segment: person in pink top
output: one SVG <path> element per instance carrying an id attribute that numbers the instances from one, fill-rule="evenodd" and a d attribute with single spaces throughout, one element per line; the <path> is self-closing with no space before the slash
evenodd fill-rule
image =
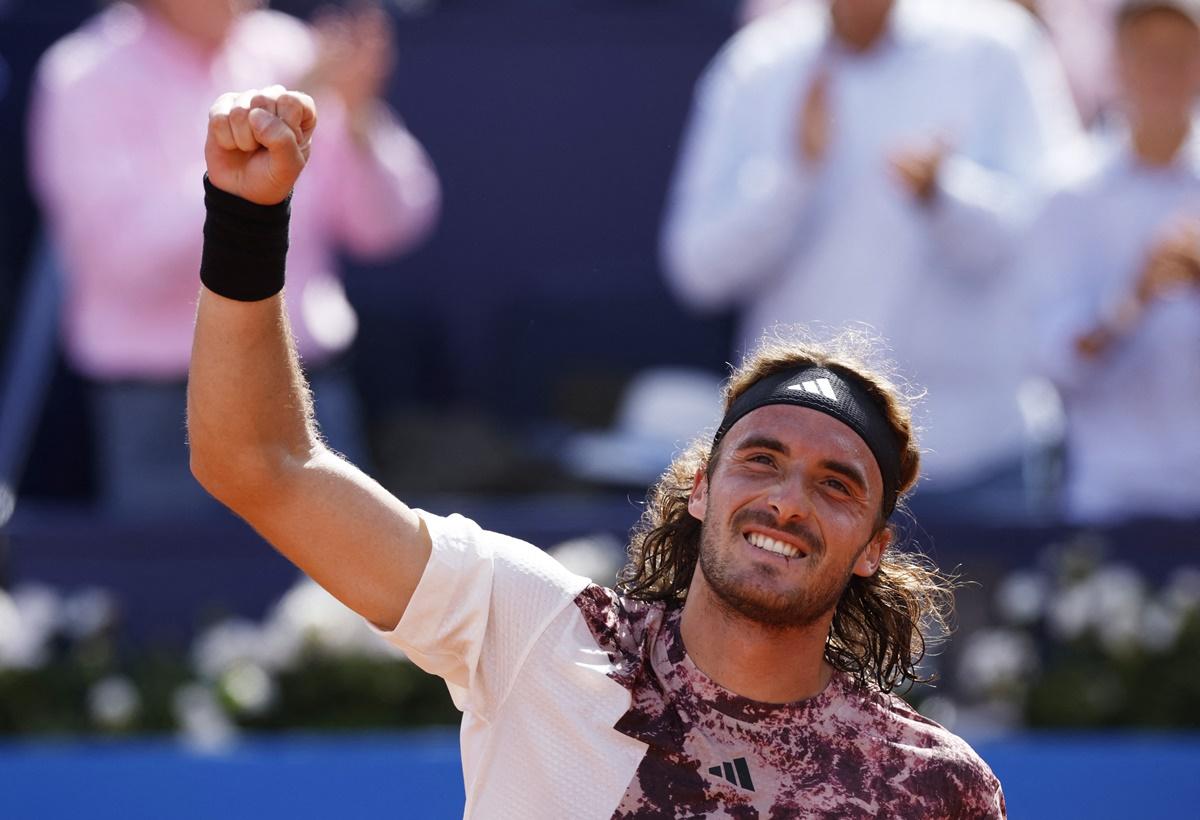
<path id="1" fill-rule="evenodd" d="M 204 208 L 194 193 L 203 173 L 204 118 L 200 115 L 223 88 L 287 82 L 314 89 L 322 104 L 322 133 L 314 147 L 312 167 L 295 191 L 287 295 L 299 352 L 312 375 L 318 411 L 333 446 L 360 454 L 353 390 L 335 364 L 356 336 L 356 316 L 343 290 L 335 255 L 341 250 L 361 258 L 380 258 L 410 249 L 430 232 L 439 211 L 440 185 L 425 151 L 380 98 L 395 56 L 391 30 L 382 9 L 336 14 L 313 28 L 288 15 L 259 9 L 254 0 L 145 0 L 112 5 L 48 50 L 38 69 L 30 122 L 31 174 L 65 277 L 62 331 L 69 364 L 96 386 L 94 408 L 104 506 L 115 513 L 175 512 L 206 501 L 189 474 L 183 437 L 184 389 L 196 302 L 194 280 L 201 261 Z"/>

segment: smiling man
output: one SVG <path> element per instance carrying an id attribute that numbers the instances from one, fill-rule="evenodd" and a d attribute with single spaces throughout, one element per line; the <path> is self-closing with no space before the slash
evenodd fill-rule
<path id="1" fill-rule="evenodd" d="M 454 516 L 445 518 L 410 509 L 321 443 L 281 301 L 290 191 L 306 162 L 317 115 L 310 98 L 278 88 L 223 96 L 210 113 L 205 257 L 189 388 L 189 424 L 193 469 L 201 482 L 332 594 L 380 628 L 421 667 L 444 678 L 463 716 L 462 747 L 468 818 L 868 817 L 989 818 L 1005 816 L 999 781 L 966 744 L 889 693 L 915 672 L 925 646 L 921 625 L 943 620 L 951 596 L 936 572 L 894 543 L 890 515 L 918 477 L 919 454 L 906 401 L 897 388 L 857 359 L 849 337 L 827 348 L 783 342 L 764 346 L 738 369 L 727 386 L 724 418 L 714 437 L 699 440 L 676 461 L 654 489 L 617 591 L 570 573 L 539 549 Z"/>

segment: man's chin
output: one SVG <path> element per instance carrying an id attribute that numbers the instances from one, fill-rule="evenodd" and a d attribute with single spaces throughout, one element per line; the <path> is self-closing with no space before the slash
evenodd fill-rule
<path id="1" fill-rule="evenodd" d="M 818 622 L 829 612 L 829 608 L 815 607 L 806 601 L 789 600 L 778 596 L 763 596 L 760 590 L 746 590 L 728 589 L 712 586 L 712 590 L 721 607 L 730 614 L 764 628 L 780 630 L 804 628 Z"/>

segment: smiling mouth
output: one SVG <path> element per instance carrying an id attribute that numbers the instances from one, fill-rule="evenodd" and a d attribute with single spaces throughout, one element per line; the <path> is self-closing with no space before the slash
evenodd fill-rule
<path id="1" fill-rule="evenodd" d="M 752 545 L 762 550 L 789 558 L 805 558 L 807 554 L 794 545 L 775 539 L 758 532 L 751 531 L 744 534 L 745 539 Z"/>

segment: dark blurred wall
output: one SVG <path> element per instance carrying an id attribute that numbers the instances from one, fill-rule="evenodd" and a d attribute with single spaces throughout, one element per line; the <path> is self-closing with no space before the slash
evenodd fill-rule
<path id="1" fill-rule="evenodd" d="M 665 195 L 696 78 L 731 30 L 732 4 L 686 0 L 597 0 L 569 2 L 452 0 L 438 4 L 436 13 L 404 19 L 400 26 L 401 55 L 393 96 L 406 121 L 431 152 L 446 189 L 442 226 L 430 243 L 391 272 L 353 277 L 350 294 L 362 312 L 361 379 L 376 406 L 417 396 L 477 403 L 508 419 L 551 412 L 557 380 L 574 372 L 625 374 L 647 364 L 686 363 L 719 368 L 728 356 L 728 322 L 690 319 L 667 293 L 657 262 L 657 233 Z"/>

